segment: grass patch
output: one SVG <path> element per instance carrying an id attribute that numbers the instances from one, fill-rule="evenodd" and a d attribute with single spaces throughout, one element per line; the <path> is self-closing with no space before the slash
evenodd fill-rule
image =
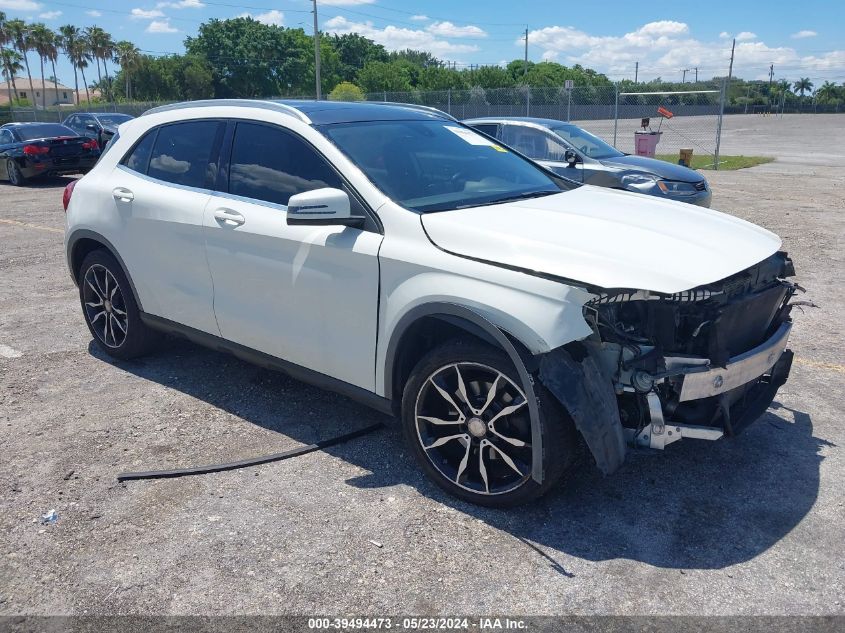
<path id="1" fill-rule="evenodd" d="M 768 163 L 773 161 L 774 157 L 758 156 L 747 156 L 741 155 L 735 156 L 725 155 L 721 155 L 719 159 L 719 170 L 734 170 L 752 167 L 762 164 Z M 699 155 L 693 154 L 692 169 L 703 170 L 714 170 L 713 160 L 714 155 Z M 678 154 L 660 154 L 655 156 L 657 159 L 677 164 L 678 160 Z"/>

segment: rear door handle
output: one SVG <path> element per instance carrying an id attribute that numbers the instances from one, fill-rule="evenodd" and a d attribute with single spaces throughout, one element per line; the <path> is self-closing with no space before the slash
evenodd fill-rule
<path id="1" fill-rule="evenodd" d="M 126 188 L 122 187 L 116 187 L 113 191 L 113 197 L 117 200 L 123 202 L 129 202 L 134 200 L 134 193 L 130 190 Z"/>
<path id="2" fill-rule="evenodd" d="M 245 219 L 243 215 L 231 209 L 219 208 L 214 213 L 214 217 L 218 222 L 226 224 L 230 226 L 239 226 L 245 224 Z"/>

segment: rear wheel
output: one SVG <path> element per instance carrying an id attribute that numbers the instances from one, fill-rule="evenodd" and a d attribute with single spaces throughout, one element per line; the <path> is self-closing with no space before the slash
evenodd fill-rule
<path id="1" fill-rule="evenodd" d="M 544 481 L 540 485 L 531 477 L 534 455 L 528 402 L 516 371 L 507 355 L 500 350 L 480 343 L 452 342 L 435 349 L 422 359 L 412 373 L 405 387 L 402 405 L 402 423 L 406 441 L 421 467 L 440 487 L 454 495 L 478 505 L 505 507 L 527 502 L 540 496 L 556 484 L 575 458 L 577 446 L 577 434 L 571 421 L 551 394 L 538 384 L 533 387 L 539 399 Z"/>
<path id="2" fill-rule="evenodd" d="M 7 177 L 10 183 L 15 186 L 23 186 L 25 179 L 15 160 L 9 158 L 6 162 Z"/>
<path id="3" fill-rule="evenodd" d="M 151 330 L 141 322 L 139 310 L 130 285 L 119 264 L 111 254 L 104 250 L 94 250 L 86 256 L 79 270 L 79 283 L 80 299 L 85 320 L 98 346 L 109 355 L 121 359 L 130 359 L 147 353 L 153 349 L 159 337 L 157 333 Z"/>

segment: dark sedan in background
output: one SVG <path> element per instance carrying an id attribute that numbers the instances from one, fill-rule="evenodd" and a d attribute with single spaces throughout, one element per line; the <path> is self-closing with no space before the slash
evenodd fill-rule
<path id="1" fill-rule="evenodd" d="M 39 123 L 9 123 L 0 127 L 0 180 L 6 180 L 17 186 L 23 185 L 26 180 L 38 176 L 51 176 L 74 173 L 87 173 L 95 164 L 101 153 L 96 139 L 78 135 L 71 129 L 61 124 Z"/>
<path id="2" fill-rule="evenodd" d="M 64 120 L 63 124 L 69 127 L 81 136 L 88 136 L 97 140 L 101 148 L 105 147 L 117 131 L 119 125 L 134 118 L 128 114 L 114 113 L 83 112 L 70 115 Z"/>
<path id="3" fill-rule="evenodd" d="M 465 123 L 489 135 L 548 168 L 572 180 L 594 185 L 627 190 L 709 207 L 711 202 L 711 193 L 707 180 L 696 171 L 679 165 L 651 158 L 624 154 L 601 139 L 572 124 L 552 119 L 521 117 L 509 117 L 495 118 L 487 117 L 464 120 Z"/>

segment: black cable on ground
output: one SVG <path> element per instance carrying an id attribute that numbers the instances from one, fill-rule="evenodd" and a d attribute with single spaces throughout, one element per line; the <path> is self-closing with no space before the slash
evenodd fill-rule
<path id="1" fill-rule="evenodd" d="M 350 440 L 369 433 L 383 427 L 384 423 L 376 423 L 352 432 L 279 453 L 229 463 L 208 465 L 181 469 L 121 473 L 117 475 L 117 481 L 126 481 L 148 479 L 171 478 L 225 471 L 254 466 L 299 456 Z"/>

